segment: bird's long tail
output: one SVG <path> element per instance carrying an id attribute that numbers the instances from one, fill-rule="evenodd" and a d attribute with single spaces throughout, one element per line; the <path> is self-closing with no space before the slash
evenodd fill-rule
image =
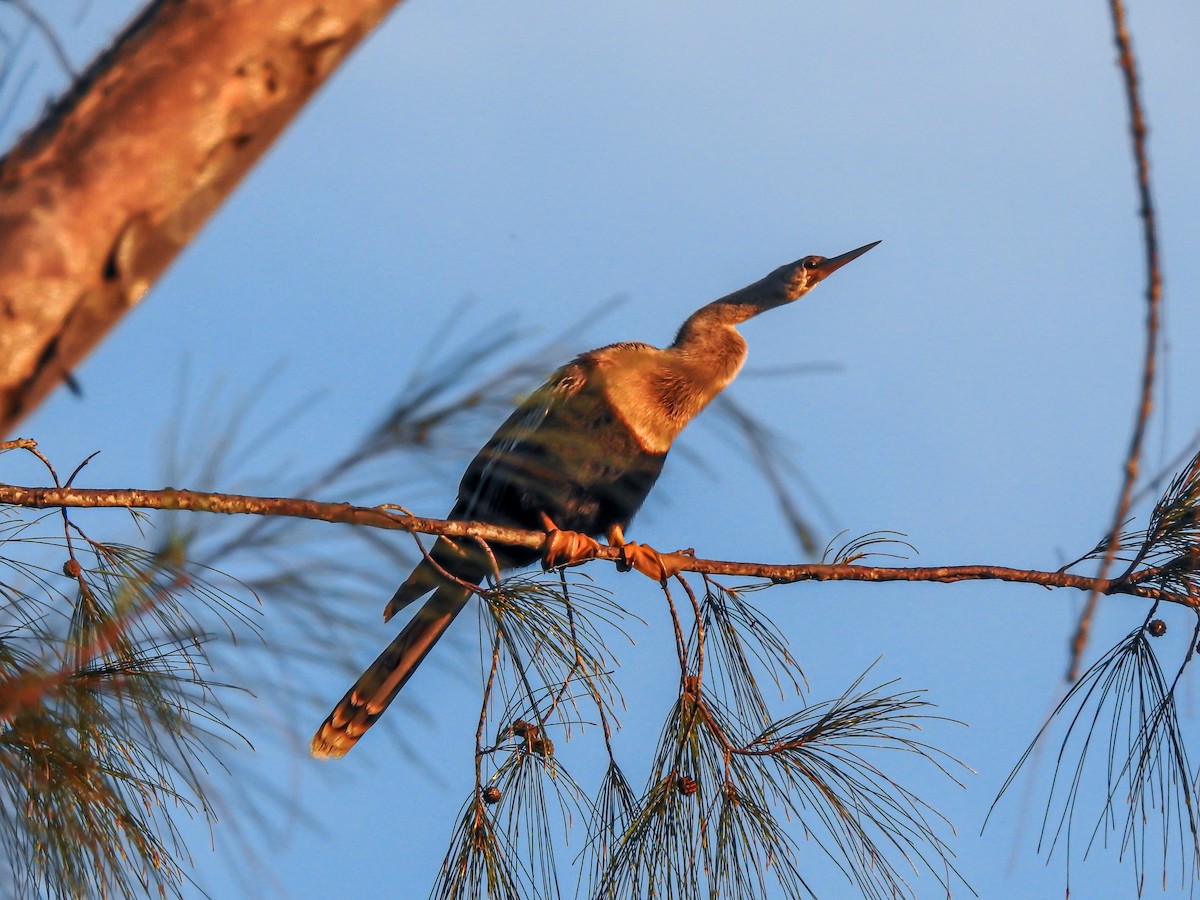
<path id="1" fill-rule="evenodd" d="M 311 755 L 321 758 L 336 758 L 344 756 L 381 715 L 469 599 L 470 590 L 460 585 L 443 584 L 425 603 L 413 618 L 383 652 L 367 669 L 336 706 L 317 731 L 311 742 Z"/>

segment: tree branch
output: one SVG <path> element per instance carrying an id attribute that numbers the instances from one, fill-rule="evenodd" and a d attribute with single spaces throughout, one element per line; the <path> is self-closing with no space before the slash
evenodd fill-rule
<path id="1" fill-rule="evenodd" d="M 155 0 L 0 163 L 0 305 L 6 324 L 0 331 L 0 436 L 34 408 L 141 298 L 338 65 L 399 0 Z"/>
<path id="2" fill-rule="evenodd" d="M 1128 515 L 1139 470 L 1145 432 L 1152 408 L 1157 362 L 1162 286 L 1157 233 L 1146 141 L 1148 129 L 1141 101 L 1137 67 L 1122 0 L 1110 0 L 1110 9 L 1119 65 L 1122 73 L 1130 122 L 1131 149 L 1135 165 L 1146 267 L 1146 340 L 1139 401 L 1135 421 L 1123 470 L 1122 482 L 1109 533 L 1107 549 L 1099 571 L 1101 577 L 1106 575 L 1120 548 L 1121 529 Z M 1076 681 L 1099 595 L 1093 591 L 1082 611 L 1070 645 L 1071 657 L 1067 678 L 1072 682 Z"/>
<path id="3" fill-rule="evenodd" d="M 547 533 L 482 523 L 416 517 L 387 506 L 368 507 L 290 498 L 277 498 L 181 490 L 42 488 L 0 484 L 0 504 L 32 508 L 135 508 L 304 518 L 321 521 L 476 540 L 543 551 L 547 543 Z M 701 574 L 763 578 L 780 584 L 807 581 L 930 582 L 937 583 L 994 580 L 1097 592 L 1106 595 L 1120 594 L 1175 603 L 1200 611 L 1200 598 L 1141 585 L 1150 569 L 1117 579 L 1096 578 L 1059 571 L 1045 571 L 986 565 L 919 567 L 892 567 L 837 564 L 781 564 L 703 559 L 687 553 L 664 554 L 681 570 Z M 623 560 L 621 548 L 599 546 L 593 558 L 616 562 Z"/>

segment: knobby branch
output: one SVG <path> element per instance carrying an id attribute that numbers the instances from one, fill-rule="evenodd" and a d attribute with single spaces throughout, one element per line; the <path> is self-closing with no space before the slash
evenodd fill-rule
<path id="1" fill-rule="evenodd" d="M 30 508 L 109 508 L 179 510 L 236 515 L 281 516 L 466 539 L 543 550 L 547 541 L 547 533 L 488 524 L 418 517 L 388 506 L 365 507 L 344 503 L 206 492 L 169 488 L 159 490 L 28 487 L 0 484 L 0 504 Z M 1165 600 L 1200 610 L 1200 599 L 1139 584 L 1138 571 L 1123 579 L 1096 578 L 1059 571 L 1044 571 L 988 565 L 917 567 L 872 566 L 853 563 L 782 564 L 704 559 L 688 553 L 666 554 L 680 571 L 702 574 L 759 578 L 778 583 L 809 581 L 932 582 L 943 583 L 992 580 L 1128 595 L 1153 600 Z M 600 545 L 594 558 L 617 562 L 622 558 L 619 548 Z"/>

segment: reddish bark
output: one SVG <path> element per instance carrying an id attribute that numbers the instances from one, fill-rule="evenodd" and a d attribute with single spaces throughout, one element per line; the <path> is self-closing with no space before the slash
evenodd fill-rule
<path id="1" fill-rule="evenodd" d="M 0 434 L 5 434 L 52 390 L 138 301 L 337 66 L 399 0 L 156 0 L 0 163 Z"/>

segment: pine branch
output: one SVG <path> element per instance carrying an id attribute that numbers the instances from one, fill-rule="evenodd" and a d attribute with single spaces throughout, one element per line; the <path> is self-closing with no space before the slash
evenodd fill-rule
<path id="1" fill-rule="evenodd" d="M 393 506 L 362 507 L 346 503 L 181 490 L 39 488 L 0 484 L 0 503 L 30 508 L 135 508 L 304 518 L 321 521 L 460 538 L 540 550 L 546 548 L 547 533 L 475 522 L 453 521 L 409 515 Z M 1141 571 L 1115 578 L 1096 578 L 1060 571 L 1047 571 L 990 565 L 915 567 L 868 566 L 848 564 L 783 564 L 705 559 L 682 553 L 663 554 L 680 572 L 758 578 L 781 584 L 805 581 L 927 582 L 944 583 L 992 580 L 1098 592 L 1105 595 L 1127 595 L 1165 601 L 1200 610 L 1200 596 L 1148 586 Z M 593 558 L 619 563 L 624 560 L 620 548 L 600 546 Z"/>

